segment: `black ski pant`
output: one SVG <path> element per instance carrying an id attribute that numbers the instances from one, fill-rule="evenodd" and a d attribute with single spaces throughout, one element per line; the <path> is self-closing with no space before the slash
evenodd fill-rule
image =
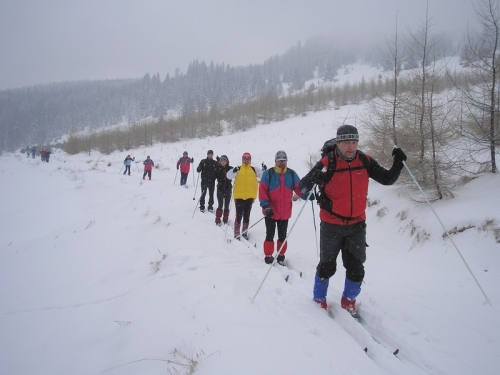
<path id="1" fill-rule="evenodd" d="M 346 278 L 355 282 L 360 282 L 364 279 L 365 272 L 363 263 L 366 261 L 366 224 L 364 221 L 351 225 L 340 225 L 330 224 L 322 221 L 320 225 L 320 261 L 315 272 L 319 277 L 328 279 L 336 273 L 337 265 L 337 258 L 340 251 L 342 252 L 342 257 L 343 265 L 346 270 Z"/>
<path id="2" fill-rule="evenodd" d="M 143 179 L 146 177 L 147 174 L 150 180 L 151 178 L 151 172 L 153 171 L 149 170 L 150 171 L 144 170 Z"/>
<path id="3" fill-rule="evenodd" d="M 275 220 L 269 217 L 265 217 L 266 233 L 266 241 L 274 241 L 274 239 L 276 228 L 278 229 L 278 242 L 284 242 L 287 236 L 288 219 L 286 220 Z"/>
<path id="4" fill-rule="evenodd" d="M 236 199 L 235 202 L 236 215 L 235 224 L 249 224 L 250 215 L 253 203 L 254 200 L 250 198 L 251 199 Z"/>
<path id="5" fill-rule="evenodd" d="M 128 165 L 125 165 L 125 170 L 123 174 L 125 175 L 127 172 L 128 170 L 128 174 L 129 176 L 131 172 L 130 171 L 130 167 L 132 166 Z"/>
<path id="6" fill-rule="evenodd" d="M 214 200 L 215 180 L 206 180 L 202 179 L 201 183 L 201 187 L 202 193 L 200 199 L 200 209 L 204 209 L 205 207 L 205 197 L 208 189 L 209 197 L 208 202 L 208 206 L 209 208 L 213 208 Z"/>
<path id="7" fill-rule="evenodd" d="M 222 188 L 218 187 L 217 190 L 218 210 L 220 210 L 224 209 L 224 211 L 228 211 L 229 209 L 232 192 L 231 188 L 224 187 Z"/>
<path id="8" fill-rule="evenodd" d="M 181 186 L 185 185 L 187 181 L 188 173 L 181 172 L 180 183 Z"/>

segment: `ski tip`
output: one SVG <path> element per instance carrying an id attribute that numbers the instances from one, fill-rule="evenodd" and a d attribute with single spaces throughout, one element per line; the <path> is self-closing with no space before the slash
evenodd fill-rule
<path id="1" fill-rule="evenodd" d="M 300 273 L 300 277 L 302 277 L 302 270 Z"/>
<path id="2" fill-rule="evenodd" d="M 366 347 L 363 349 L 366 354 L 368 352 L 368 348 Z"/>
<path id="3" fill-rule="evenodd" d="M 397 356 L 399 353 L 399 349 L 396 349 L 393 353 L 393 355 Z"/>
<path id="4" fill-rule="evenodd" d="M 289 279 L 289 275 L 288 275 L 285 277 L 285 281 L 288 282 Z"/>

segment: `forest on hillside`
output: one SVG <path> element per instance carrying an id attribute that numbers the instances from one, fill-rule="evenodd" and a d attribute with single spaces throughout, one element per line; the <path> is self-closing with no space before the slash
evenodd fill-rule
<path id="1" fill-rule="evenodd" d="M 0 151 L 14 151 L 20 148 L 46 145 L 66 135 L 83 131 L 90 132 L 116 125 L 130 126 L 152 120 L 164 122 L 181 120 L 202 114 L 229 113 L 253 101 L 282 100 L 286 97 L 301 94 L 306 90 L 314 90 L 314 87 L 305 87 L 305 83 L 313 78 L 320 83 L 334 82 L 338 71 L 347 65 L 360 61 L 390 69 L 391 61 L 384 57 L 385 47 L 380 49 L 375 46 L 368 50 L 353 43 L 346 43 L 333 36 L 316 36 L 290 47 L 282 56 L 272 56 L 261 64 L 234 67 L 229 65 L 195 60 L 190 63 L 185 73 L 178 71 L 172 76 L 167 75 L 163 80 L 158 74 L 146 74 L 139 79 L 64 82 L 0 91 Z M 440 53 L 444 56 L 457 55 L 460 51 L 460 41 L 455 37 L 440 35 L 441 44 Z M 410 69 L 418 65 L 418 57 L 409 54 L 401 65 L 401 69 Z M 255 120 L 246 117 L 244 123 Z M 234 124 L 236 128 L 241 128 L 240 124 Z"/>

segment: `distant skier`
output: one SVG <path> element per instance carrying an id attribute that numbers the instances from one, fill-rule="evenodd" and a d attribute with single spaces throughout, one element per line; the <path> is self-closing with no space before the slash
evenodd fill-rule
<path id="1" fill-rule="evenodd" d="M 31 150 L 31 154 L 33 159 L 35 159 L 36 153 L 36 149 L 33 147 Z"/>
<path id="2" fill-rule="evenodd" d="M 135 162 L 135 157 L 131 158 L 130 154 L 129 156 L 128 154 L 127 156 L 124 160 L 125 170 L 123 174 L 124 175 L 128 172 L 129 177 L 131 174 L 131 165 L 134 160 Z"/>
<path id="3" fill-rule="evenodd" d="M 48 150 L 46 150 L 45 153 L 45 160 L 48 164 L 50 158 L 51 152 Z"/>
<path id="4" fill-rule="evenodd" d="M 177 162 L 176 166 L 178 171 L 180 167 L 181 176 L 180 179 L 180 184 L 181 186 L 185 186 L 187 189 L 187 185 L 186 185 L 189 172 L 190 172 L 190 164 L 194 162 L 194 158 L 189 158 L 188 156 L 188 152 L 184 151 L 182 156 Z"/>
<path id="5" fill-rule="evenodd" d="M 229 206 L 231 201 L 232 189 L 232 181 L 227 178 L 227 172 L 233 169 L 229 164 L 228 156 L 222 155 L 219 160 L 219 166 L 216 173 L 217 187 L 217 194 L 218 206 L 216 210 L 216 214 L 215 221 L 216 225 L 221 226 L 221 217 L 224 224 L 228 223 L 229 210 Z"/>
<path id="6" fill-rule="evenodd" d="M 41 149 L 40 154 L 42 163 L 43 162 L 45 161 L 45 157 L 46 151 L 43 149 Z"/>
<path id="7" fill-rule="evenodd" d="M 152 170 L 154 166 L 154 163 L 152 159 L 150 159 L 150 156 L 147 156 L 147 159 L 143 162 L 144 168 L 143 181 L 145 178 L 147 174 L 149 178 L 149 180 L 151 180 L 151 176 Z"/>
<path id="8" fill-rule="evenodd" d="M 372 158 L 358 150 L 359 135 L 357 128 L 351 125 L 343 125 L 338 128 L 331 151 L 325 149 L 328 143 L 323 148 L 323 157 L 300 182 L 300 188 L 302 192 L 309 192 L 316 183 L 321 193 L 317 199 L 320 206 L 320 260 L 317 266 L 313 290 L 313 300 L 323 308 L 327 308 L 326 297 L 330 278 L 336 273 L 338 253 L 342 251 L 342 259 L 346 272 L 344 288 L 341 300 L 341 307 L 351 313 L 354 318 L 359 319 L 355 306 L 356 298 L 361 293 L 361 285 L 365 275 L 364 264 L 366 257 L 366 200 L 368 192 L 369 177 L 384 185 L 391 185 L 396 182 L 407 158 L 401 149 L 395 148 L 392 153 L 394 160 L 390 170 L 383 168 Z M 326 172 L 321 171 L 326 168 Z"/>

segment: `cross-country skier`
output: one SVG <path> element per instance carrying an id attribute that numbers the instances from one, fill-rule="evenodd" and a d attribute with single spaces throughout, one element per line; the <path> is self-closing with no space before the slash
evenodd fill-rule
<path id="1" fill-rule="evenodd" d="M 392 168 L 388 170 L 380 166 L 376 160 L 358 150 L 359 135 L 357 128 L 351 125 L 343 125 L 338 128 L 333 149 L 324 156 L 300 182 L 300 187 L 303 192 L 309 192 L 316 183 L 322 193 L 318 198 L 321 222 L 320 231 L 320 260 L 316 270 L 313 292 L 313 298 L 322 308 L 327 309 L 326 301 L 329 279 L 337 272 L 337 256 L 341 251 L 343 264 L 346 270 L 345 285 L 341 300 L 341 306 L 352 314 L 354 318 L 358 318 L 355 303 L 361 289 L 361 285 L 365 274 L 364 265 L 366 258 L 366 217 L 365 213 L 369 179 L 370 178 L 384 185 L 390 185 L 396 182 L 407 158 L 401 149 L 395 148 L 392 153 L 394 158 Z"/>
<path id="2" fill-rule="evenodd" d="M 308 194 L 301 194 L 299 187 L 300 178 L 295 171 L 287 167 L 287 155 L 285 151 L 279 150 L 275 156 L 275 166 L 263 172 L 259 185 L 259 195 L 260 205 L 265 216 L 266 232 L 266 237 L 263 245 L 264 255 L 264 259 L 267 264 L 271 264 L 274 260 L 273 255 L 275 249 L 274 242 L 276 227 L 278 232 L 277 247 L 280 251 L 277 257 L 277 263 L 284 266 L 285 254 L 287 249 L 288 241 L 285 242 L 287 235 L 288 222 L 292 214 L 292 199 L 294 191 L 298 195 L 302 195 L 305 200 Z"/>
<path id="3" fill-rule="evenodd" d="M 213 150 L 208 150 L 206 159 L 201 160 L 197 168 L 197 172 L 200 173 L 201 171 L 201 189 L 202 193 L 199 201 L 200 205 L 200 211 L 203 212 L 205 211 L 205 197 L 208 189 L 209 196 L 208 203 L 208 211 L 213 213 L 214 196 L 215 182 L 215 178 L 217 166 L 217 162 L 213 158 Z"/>
<path id="4" fill-rule="evenodd" d="M 129 177 L 131 174 L 131 167 L 132 161 L 135 161 L 135 157 L 132 158 L 130 155 L 126 155 L 128 156 L 124 159 L 125 170 L 123 174 L 124 175 L 128 172 Z"/>
<path id="5" fill-rule="evenodd" d="M 188 152 L 184 151 L 182 156 L 177 162 L 176 166 L 178 171 L 180 167 L 181 176 L 180 179 L 180 185 L 182 186 L 186 186 L 187 179 L 190 169 L 190 164 L 194 162 L 194 158 L 189 158 L 188 156 Z"/>
<path id="6" fill-rule="evenodd" d="M 152 159 L 150 159 L 150 156 L 147 156 L 147 159 L 143 162 L 144 168 L 143 181 L 145 178 L 147 174 L 149 178 L 149 180 L 151 180 L 151 176 L 152 170 L 154 166 L 154 163 Z"/>
<path id="7" fill-rule="evenodd" d="M 251 157 L 250 153 L 246 152 L 242 156 L 242 162 L 241 166 L 235 167 L 227 173 L 227 178 L 234 179 L 234 195 L 236 216 L 234 223 L 234 237 L 239 239 L 241 233 L 243 237 L 248 240 L 248 234 L 247 230 L 249 226 L 250 215 L 253 203 L 257 197 L 258 187 L 258 182 L 257 178 L 260 178 L 262 174 L 262 170 L 260 168 L 251 166 Z"/>
<path id="8" fill-rule="evenodd" d="M 221 225 L 221 216 L 223 224 L 227 224 L 228 220 L 229 212 L 229 208 L 232 192 L 232 181 L 226 177 L 228 172 L 234 168 L 229 165 L 229 161 L 227 155 L 222 155 L 219 160 L 219 166 L 216 171 L 217 189 L 217 194 L 218 206 L 216 210 L 216 214 L 215 221 L 216 225 Z"/>

